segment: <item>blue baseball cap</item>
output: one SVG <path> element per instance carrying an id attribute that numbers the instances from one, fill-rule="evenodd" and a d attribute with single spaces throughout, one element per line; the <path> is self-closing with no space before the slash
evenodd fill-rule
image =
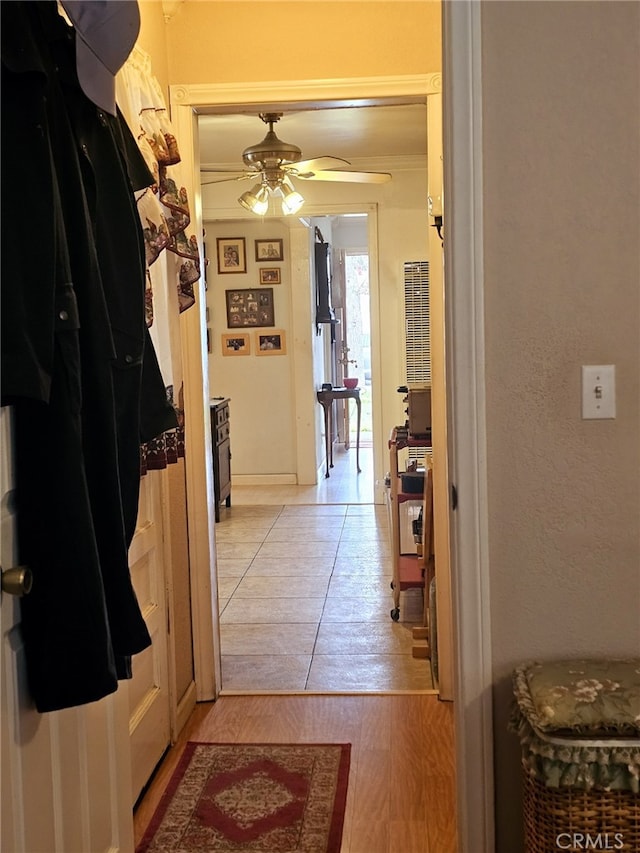
<path id="1" fill-rule="evenodd" d="M 97 105 L 112 115 L 116 115 L 115 76 L 125 62 L 135 45 L 140 29 L 140 14 L 137 0 L 61 0 L 61 4 L 76 30 L 76 63 L 79 82 L 85 94 Z"/>

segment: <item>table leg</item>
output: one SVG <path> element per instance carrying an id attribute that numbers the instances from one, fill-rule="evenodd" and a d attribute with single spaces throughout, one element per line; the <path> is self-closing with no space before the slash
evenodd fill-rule
<path id="1" fill-rule="evenodd" d="M 344 446 L 347 451 L 350 449 L 350 432 L 349 425 L 350 421 L 349 404 L 349 400 L 347 397 L 343 402 L 344 407 L 343 412 L 343 421 L 345 429 L 344 442 Z"/>
<path id="2" fill-rule="evenodd" d="M 330 449 L 330 467 L 333 468 L 334 467 L 333 460 L 333 436 L 334 414 L 334 410 L 333 401 L 331 401 L 329 408 L 329 422 L 330 426 L 328 434 L 328 438 Z"/>
<path id="3" fill-rule="evenodd" d="M 329 478 L 329 450 L 330 446 L 329 423 L 329 409 L 326 403 L 322 403 L 324 415 L 325 437 L 326 463 L 326 471 L 325 478 Z"/>
<path id="4" fill-rule="evenodd" d="M 361 416 L 361 401 L 359 395 L 356 397 L 357 413 L 357 431 L 356 448 L 356 452 L 357 472 L 361 474 L 361 470 L 359 460 L 360 438 Z"/>

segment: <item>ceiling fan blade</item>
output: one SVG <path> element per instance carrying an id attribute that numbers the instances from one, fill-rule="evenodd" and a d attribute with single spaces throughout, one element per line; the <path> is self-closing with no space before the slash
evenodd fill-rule
<path id="1" fill-rule="evenodd" d="M 323 170 L 304 174 L 298 174 L 294 177 L 301 179 L 308 180 L 339 182 L 346 182 L 365 183 L 380 184 L 388 182 L 391 178 L 391 174 L 387 173 L 375 172 L 343 171 L 337 170 Z"/>
<path id="2" fill-rule="evenodd" d="M 216 179 L 201 180 L 201 185 L 206 185 L 225 182 L 230 182 L 246 180 L 246 179 L 259 177 L 259 173 L 251 172 L 249 173 L 237 174 L 233 177 L 220 178 Z"/>
<path id="3" fill-rule="evenodd" d="M 323 156 L 316 158 L 284 165 L 282 167 L 288 171 L 297 173 L 316 172 L 319 170 L 331 169 L 345 165 L 350 165 L 350 162 L 341 158 L 330 156 Z"/>
<path id="4" fill-rule="evenodd" d="M 201 165 L 200 168 L 200 172 L 215 173 L 219 173 L 223 174 L 227 173 L 232 174 L 237 174 L 244 173 L 248 171 L 253 171 L 242 167 L 232 168 L 231 169 L 219 168 L 215 166 Z M 258 170 L 256 173 L 260 172 Z"/>

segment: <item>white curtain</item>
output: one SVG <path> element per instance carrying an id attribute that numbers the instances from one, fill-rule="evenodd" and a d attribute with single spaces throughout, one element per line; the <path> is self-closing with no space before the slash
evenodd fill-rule
<path id="1" fill-rule="evenodd" d="M 188 197 L 181 177 L 180 154 L 160 85 L 153 75 L 149 55 L 136 46 L 116 78 L 116 95 L 117 103 L 134 136 L 154 178 L 154 185 L 137 194 L 137 203 L 144 236 L 147 268 L 147 321 L 169 397 L 178 411 L 180 427 L 176 433 L 169 433 L 143 447 L 143 470 L 162 468 L 184 454 L 184 444 L 179 314 L 195 303 L 194 284 L 200 277 L 200 262 L 195 235 L 186 233 L 190 220 Z"/>

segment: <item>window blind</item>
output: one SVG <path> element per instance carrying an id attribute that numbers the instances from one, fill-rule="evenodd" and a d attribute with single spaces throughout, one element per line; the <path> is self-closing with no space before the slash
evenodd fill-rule
<path id="1" fill-rule="evenodd" d="M 429 261 L 406 261 L 404 265 L 405 338 L 406 383 L 431 383 L 430 343 L 429 284 Z"/>
<path id="2" fill-rule="evenodd" d="M 429 261 L 406 261 L 404 265 L 405 340 L 405 359 L 406 383 L 431 383 L 430 343 L 429 280 Z M 410 459 L 419 460 L 432 451 L 418 448 L 409 448 L 408 455 Z"/>

